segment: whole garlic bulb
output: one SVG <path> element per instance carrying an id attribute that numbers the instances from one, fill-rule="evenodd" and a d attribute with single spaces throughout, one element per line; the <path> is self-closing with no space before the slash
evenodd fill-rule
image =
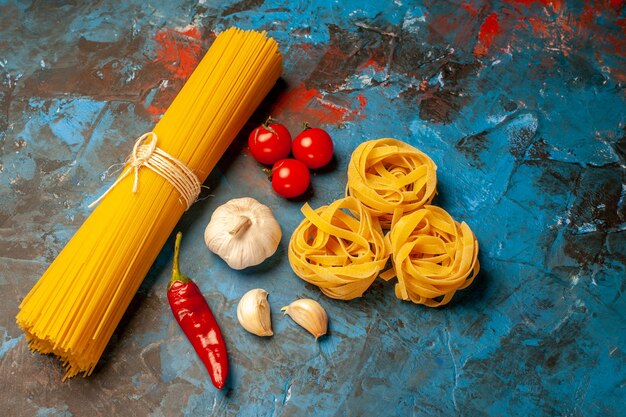
<path id="1" fill-rule="evenodd" d="M 259 264 L 275 253 L 282 235 L 281 229 L 270 208 L 249 197 L 232 199 L 215 210 L 205 230 L 204 238 L 208 248 L 223 259 L 232 268 L 238 270 Z"/>
<path id="2" fill-rule="evenodd" d="M 267 298 L 268 294 L 264 289 L 254 289 L 247 292 L 241 299 L 237 308 L 237 318 L 241 325 L 249 332 L 259 336 L 273 336 L 271 325 L 270 308 Z"/>

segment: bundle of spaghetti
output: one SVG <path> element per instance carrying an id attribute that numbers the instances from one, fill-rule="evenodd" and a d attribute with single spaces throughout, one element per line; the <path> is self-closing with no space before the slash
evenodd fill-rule
<path id="1" fill-rule="evenodd" d="M 383 228 L 389 229 L 404 215 L 419 209 L 432 201 L 436 193 L 437 180 L 436 175 L 436 165 L 428 156 L 405 142 L 389 138 L 384 138 L 364 142 L 357 147 L 352 155 L 348 166 L 347 177 L 346 195 L 353 196 L 366 206 L 373 216 L 378 218 Z"/>
<path id="2" fill-rule="evenodd" d="M 91 374 L 116 327 L 153 262 L 189 203 L 176 180 L 184 181 L 189 176 L 175 170 L 169 178 L 147 168 L 144 144 L 133 156 L 120 177 L 21 303 L 17 321 L 26 334 L 32 349 L 57 355 L 64 364 L 66 370 L 65 379 L 82 372 L 84 376 Z M 278 79 L 282 70 L 282 59 L 275 41 L 262 33 L 232 28 L 218 35 L 209 49 L 166 112 L 150 134 L 160 153 L 195 174 L 197 183 L 203 182 L 247 120 Z"/>
<path id="3" fill-rule="evenodd" d="M 389 257 L 389 249 L 377 219 L 372 217 L 362 204 L 352 197 L 347 197 L 314 210 L 306 203 L 301 209 L 305 217 L 299 226 L 294 230 L 289 243 L 288 254 L 291 267 L 300 278 L 319 287 L 323 293 L 332 298 L 346 300 L 360 297 L 369 287 L 384 267 Z"/>
<path id="4" fill-rule="evenodd" d="M 397 298 L 432 307 L 438 307 L 446 304 L 450 301 L 457 290 L 465 288 L 471 284 L 479 270 L 478 251 L 478 243 L 472 231 L 465 222 L 459 224 L 444 210 L 438 207 L 428 205 L 423 208 L 401 218 L 394 226 L 388 234 L 391 246 L 393 267 L 381 276 L 389 280 L 393 275 L 389 272 L 394 272 L 398 280 L 395 290 Z"/>

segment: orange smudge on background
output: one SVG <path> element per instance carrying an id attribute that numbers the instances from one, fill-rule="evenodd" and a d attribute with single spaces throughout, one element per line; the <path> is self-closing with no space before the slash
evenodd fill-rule
<path id="1" fill-rule="evenodd" d="M 546 38 L 550 36 L 550 33 L 548 25 L 546 22 L 541 20 L 534 17 L 530 17 L 527 21 L 531 24 L 532 28 L 534 34 Z"/>
<path id="2" fill-rule="evenodd" d="M 285 113 L 296 115 L 312 124 L 335 124 L 356 119 L 365 107 L 367 103 L 366 97 L 361 94 L 356 97 L 358 104 L 358 108 L 352 108 L 348 103 L 344 105 L 330 100 L 321 92 L 314 88 L 308 88 L 303 84 L 299 84 L 285 93 L 281 97 L 275 105 L 275 110 L 271 113 L 279 116 Z"/>
<path id="3" fill-rule="evenodd" d="M 588 5 L 585 5 L 583 12 L 580 16 L 578 23 L 581 28 L 588 28 L 594 23 L 596 18 L 599 14 L 597 10 L 592 7 Z"/>
<path id="4" fill-rule="evenodd" d="M 376 60 L 373 58 L 369 58 L 364 64 L 359 67 L 359 69 L 362 69 L 370 67 L 372 68 L 377 72 L 385 71 L 385 66 L 384 66 Z"/>
<path id="5" fill-rule="evenodd" d="M 163 64 L 165 68 L 171 73 L 174 78 L 186 80 L 191 74 L 200 61 L 202 48 L 201 43 L 202 35 L 200 29 L 194 26 L 181 30 L 177 30 L 169 28 L 165 28 L 157 32 L 154 38 L 158 45 L 157 54 L 157 61 Z"/>
<path id="6" fill-rule="evenodd" d="M 481 26 L 479 30 L 478 37 L 478 42 L 475 47 L 474 52 L 474 56 L 485 56 L 489 48 L 492 44 L 496 36 L 500 30 L 498 16 L 494 11 L 487 17 Z"/>
<path id="7" fill-rule="evenodd" d="M 150 105 L 146 107 L 146 109 L 150 115 L 154 116 L 154 120 L 156 121 L 164 114 L 167 109 L 167 107 L 163 107 L 155 105 Z"/>
<path id="8" fill-rule="evenodd" d="M 557 11 L 561 9 L 563 5 L 563 0 L 505 0 L 509 3 L 513 4 L 518 3 L 516 4 L 521 4 L 527 7 L 534 3 L 538 3 L 544 6 L 552 6 L 553 10 Z"/>
<path id="9" fill-rule="evenodd" d="M 336 123 L 346 120 L 348 115 L 352 112 L 347 108 L 334 103 L 334 102 L 326 100 L 321 98 L 317 98 L 319 105 L 328 110 L 332 121 Z"/>
<path id="10" fill-rule="evenodd" d="M 202 40 L 203 36 L 201 30 L 194 25 L 180 30 L 169 28 L 164 28 L 155 34 L 154 39 L 157 43 L 156 52 L 157 58 L 149 67 L 151 71 L 157 70 L 161 75 L 162 79 L 168 81 L 167 86 L 161 85 L 152 98 L 146 103 L 146 109 L 156 123 L 167 109 L 184 83 L 191 75 L 202 57 Z"/>
<path id="11" fill-rule="evenodd" d="M 295 112 L 302 112 L 305 108 L 313 99 L 319 95 L 319 93 L 315 88 L 308 89 L 302 84 L 299 85 L 291 89 L 281 96 L 277 104 L 278 109 L 289 109 Z"/>
<path id="12" fill-rule="evenodd" d="M 613 48 L 614 48 L 613 53 L 622 57 L 626 57 L 626 38 L 623 37 L 619 38 L 612 35 L 608 35 L 607 37 Z"/>
<path id="13" fill-rule="evenodd" d="M 359 94 L 357 97 L 357 101 L 358 101 L 360 106 L 359 110 L 363 110 L 367 104 L 367 99 L 363 94 Z"/>
<path id="14" fill-rule="evenodd" d="M 471 16 L 476 16 L 478 12 L 478 9 L 475 8 L 471 5 L 467 3 L 462 3 L 461 6 L 469 12 Z"/>
<path id="15" fill-rule="evenodd" d="M 437 43 L 444 41 L 449 43 L 452 48 L 464 51 L 472 47 L 472 39 L 475 35 L 475 29 L 476 23 L 474 19 L 469 18 L 465 12 L 450 14 L 433 14 L 429 16 L 428 23 L 430 30 L 431 37 L 430 42 Z M 418 79 L 419 71 L 408 73 Z M 453 34 L 451 39 L 450 34 Z"/>

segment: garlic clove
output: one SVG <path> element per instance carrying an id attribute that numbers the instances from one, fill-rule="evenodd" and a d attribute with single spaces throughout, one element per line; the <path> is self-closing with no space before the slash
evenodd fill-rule
<path id="1" fill-rule="evenodd" d="M 253 334 L 260 336 L 273 336 L 272 326 L 271 328 L 270 307 L 267 298 L 268 294 L 264 289 L 254 289 L 247 292 L 240 300 L 237 309 L 237 318 L 244 329 Z"/>
<path id="2" fill-rule="evenodd" d="M 275 253 L 281 240 L 282 231 L 270 208 L 249 197 L 233 199 L 215 209 L 205 230 L 204 238 L 208 248 L 223 259 L 231 268 L 239 270 L 262 263 L 266 259 Z"/>
<path id="3" fill-rule="evenodd" d="M 295 322 L 308 331 L 314 336 L 316 340 L 321 336 L 327 334 L 327 327 L 328 319 L 327 314 L 321 305 L 313 299 L 298 299 L 280 310 L 285 314 L 290 316 Z"/>

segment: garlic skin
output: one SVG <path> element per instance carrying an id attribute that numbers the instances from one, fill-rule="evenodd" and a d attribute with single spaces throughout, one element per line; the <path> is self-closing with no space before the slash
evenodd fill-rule
<path id="1" fill-rule="evenodd" d="M 247 292 L 240 300 L 237 309 L 237 318 L 242 327 L 249 332 L 258 336 L 272 336 L 273 332 L 271 327 L 270 308 L 267 298 L 268 294 L 264 289 L 254 289 Z"/>
<path id="2" fill-rule="evenodd" d="M 308 331 L 314 336 L 316 340 L 321 336 L 327 334 L 327 328 L 328 318 L 327 314 L 321 305 L 313 299 L 298 299 L 280 310 L 285 314 L 290 316 L 295 322 Z"/>
<path id="3" fill-rule="evenodd" d="M 223 259 L 231 268 L 239 270 L 262 263 L 266 259 L 275 253 L 282 235 L 281 229 L 270 208 L 249 197 L 233 199 L 215 209 L 205 231 L 204 238 L 208 248 Z"/>

